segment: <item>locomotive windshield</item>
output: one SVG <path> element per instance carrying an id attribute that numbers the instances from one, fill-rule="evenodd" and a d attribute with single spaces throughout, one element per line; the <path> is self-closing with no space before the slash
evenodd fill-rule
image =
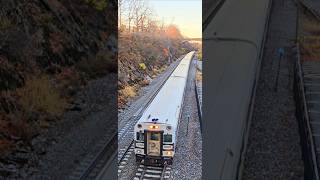
<path id="1" fill-rule="evenodd" d="M 137 133 L 137 141 L 144 141 L 144 133 L 138 132 Z"/>
<path id="2" fill-rule="evenodd" d="M 151 138 L 150 139 L 155 141 L 159 141 L 160 139 L 159 135 L 161 134 L 158 133 L 151 133 Z"/>

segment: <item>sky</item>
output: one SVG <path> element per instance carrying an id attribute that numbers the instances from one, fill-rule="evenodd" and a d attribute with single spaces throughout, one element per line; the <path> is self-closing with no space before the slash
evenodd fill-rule
<path id="1" fill-rule="evenodd" d="M 178 26 L 182 34 L 190 38 L 202 38 L 202 0 L 148 0 L 147 2 L 154 11 L 159 20 L 165 19 L 164 20 L 166 24 L 174 24 Z"/>

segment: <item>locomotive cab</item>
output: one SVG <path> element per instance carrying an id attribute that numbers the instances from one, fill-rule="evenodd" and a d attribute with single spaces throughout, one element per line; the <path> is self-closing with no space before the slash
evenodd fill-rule
<path id="1" fill-rule="evenodd" d="M 169 127 L 163 124 L 153 124 L 147 123 L 142 125 L 138 124 L 141 130 L 136 131 L 135 140 L 135 147 L 136 161 L 139 162 L 143 161 L 146 164 L 162 164 L 166 163 L 168 164 L 172 164 L 172 160 L 174 152 L 173 139 L 171 134 L 164 128 Z"/>

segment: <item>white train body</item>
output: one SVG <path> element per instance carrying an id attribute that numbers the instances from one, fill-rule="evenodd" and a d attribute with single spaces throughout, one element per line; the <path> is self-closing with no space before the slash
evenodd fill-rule
<path id="1" fill-rule="evenodd" d="M 177 139 L 178 126 L 181 113 L 181 109 L 183 104 L 184 95 L 189 69 L 190 63 L 194 55 L 194 50 L 184 57 L 152 101 L 145 110 L 141 117 L 136 124 L 134 128 L 134 134 L 135 148 L 136 160 L 139 161 L 143 160 L 146 162 L 157 163 L 161 163 L 167 162 L 171 165 L 175 150 Z"/>

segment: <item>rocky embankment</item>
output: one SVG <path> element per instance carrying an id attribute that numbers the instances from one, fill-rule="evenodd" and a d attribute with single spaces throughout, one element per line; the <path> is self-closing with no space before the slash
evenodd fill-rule
<path id="1" fill-rule="evenodd" d="M 0 1 L 0 178 L 8 179 L 12 178 L 25 179 L 33 177 L 42 179 L 61 178 L 66 176 L 85 155 L 91 152 L 95 145 L 97 137 L 105 133 L 108 128 L 102 125 L 116 119 L 116 112 L 111 111 L 116 108 L 117 60 L 116 56 L 117 46 L 117 2 L 102 0 L 12 0 L 8 1 Z M 71 141 L 77 137 L 79 141 Z M 95 117 L 100 116 L 105 118 Z"/>

